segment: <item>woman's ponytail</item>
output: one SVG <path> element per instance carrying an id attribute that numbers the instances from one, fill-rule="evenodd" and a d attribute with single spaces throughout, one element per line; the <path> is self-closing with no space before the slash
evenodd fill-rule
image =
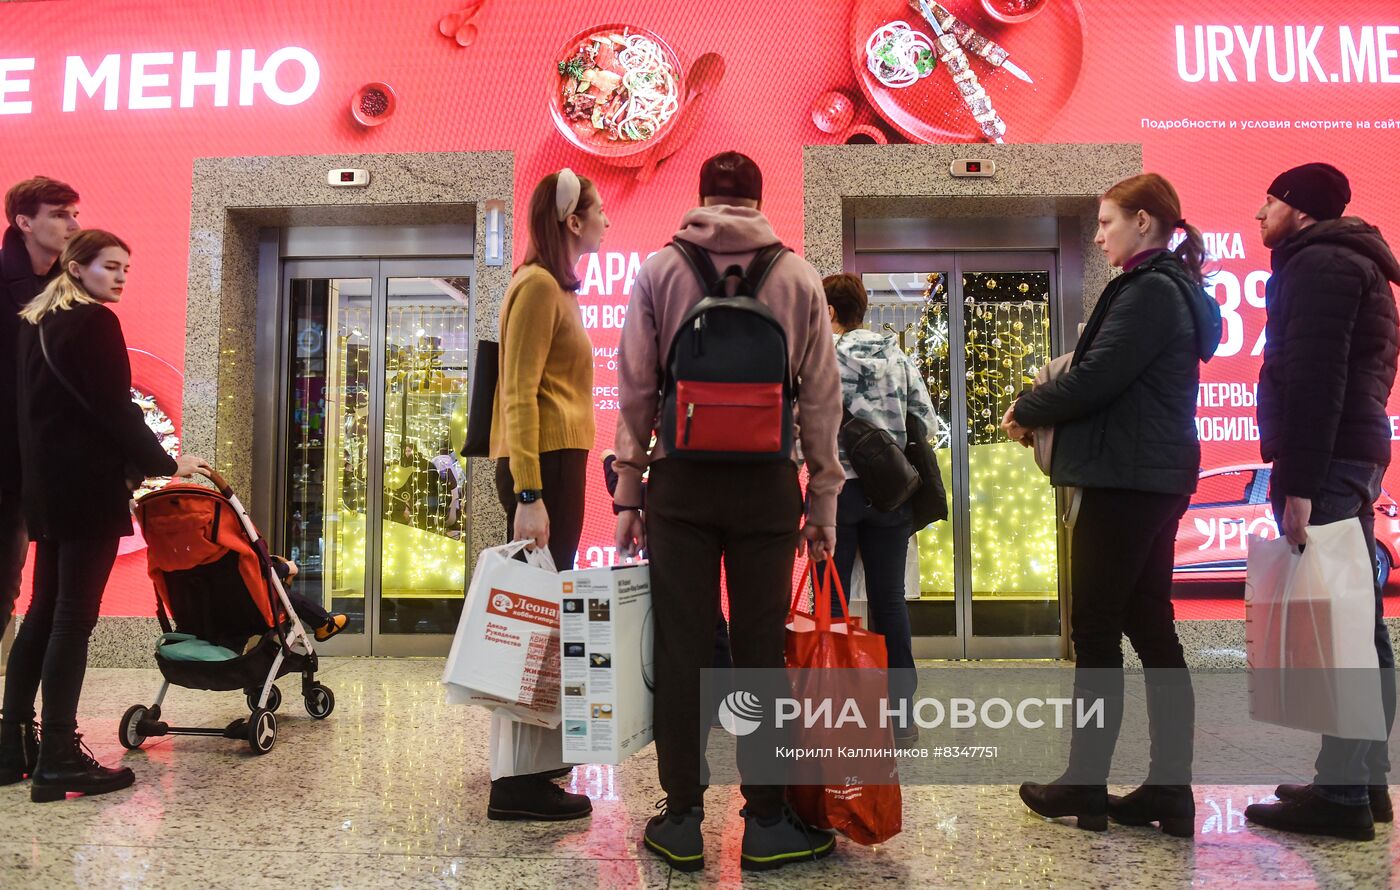
<path id="1" fill-rule="evenodd" d="M 1186 235 L 1173 252 L 1186 269 L 1191 279 L 1199 286 L 1203 286 L 1205 281 L 1205 266 L 1209 258 L 1206 251 L 1202 235 L 1198 228 L 1182 219 L 1179 226 Z"/>

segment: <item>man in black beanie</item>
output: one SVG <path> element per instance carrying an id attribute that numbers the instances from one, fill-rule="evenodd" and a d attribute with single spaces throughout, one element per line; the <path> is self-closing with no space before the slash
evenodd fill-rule
<path id="1" fill-rule="evenodd" d="M 1400 265 L 1378 230 L 1358 218 L 1341 216 L 1352 195 L 1346 177 L 1330 164 L 1312 163 L 1288 170 L 1275 179 L 1258 214 L 1264 245 L 1272 249 L 1272 276 L 1266 287 L 1266 342 L 1258 392 L 1258 416 L 1263 460 L 1273 462 L 1270 497 L 1281 532 L 1296 545 L 1306 544 L 1309 527 L 1357 517 L 1361 523 L 1369 555 L 1375 560 L 1374 507 L 1392 451 L 1387 403 L 1396 375 L 1400 342 L 1396 304 L 1389 282 L 1400 283 Z M 1279 785 L 1277 804 L 1255 804 L 1246 809 L 1247 820 L 1281 830 L 1370 841 L 1374 836 L 1374 822 L 1394 819 L 1387 788 L 1387 742 L 1323 737 L 1313 785 Z M 1395 661 L 1381 606 L 1385 578 L 1376 578 L 1374 639 L 1347 641 L 1358 647 L 1375 644 L 1381 673 L 1382 701 L 1388 735 L 1395 716 Z"/>

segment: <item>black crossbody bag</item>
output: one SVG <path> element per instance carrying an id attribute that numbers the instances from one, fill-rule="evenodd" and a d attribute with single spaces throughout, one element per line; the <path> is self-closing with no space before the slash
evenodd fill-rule
<path id="1" fill-rule="evenodd" d="M 37 326 L 42 355 L 48 368 L 60 383 L 78 402 L 81 407 L 102 427 L 106 425 L 99 414 L 94 409 L 91 404 L 75 385 L 63 374 L 52 359 L 47 344 L 43 325 L 41 321 Z M 127 463 L 124 467 L 123 472 L 128 490 L 133 492 L 140 488 L 147 477 L 144 472 Z"/>
<path id="2" fill-rule="evenodd" d="M 847 458 L 860 481 L 865 495 L 877 511 L 890 512 L 899 509 L 917 493 L 922 483 L 921 476 L 889 432 L 862 418 L 855 417 L 848 409 L 843 409 L 843 422 L 838 433 Z"/>

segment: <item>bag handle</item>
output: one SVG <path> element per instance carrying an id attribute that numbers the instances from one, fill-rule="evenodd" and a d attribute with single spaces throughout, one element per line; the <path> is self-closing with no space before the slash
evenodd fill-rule
<path id="1" fill-rule="evenodd" d="M 813 616 L 818 632 L 830 632 L 832 624 L 831 601 L 833 590 L 840 605 L 844 622 L 848 628 L 852 626 L 846 595 L 832 559 L 828 559 L 818 563 L 809 560 L 803 576 L 810 576 L 814 596 L 813 605 Z M 818 576 L 818 565 L 823 566 L 822 577 Z"/>
<path id="2" fill-rule="evenodd" d="M 558 572 L 549 549 L 541 547 L 531 548 L 533 541 L 528 539 L 519 539 L 497 547 L 487 548 L 482 553 L 493 553 L 505 559 L 512 559 L 523 552 L 525 556 L 524 561 L 527 565 L 554 573 Z"/>

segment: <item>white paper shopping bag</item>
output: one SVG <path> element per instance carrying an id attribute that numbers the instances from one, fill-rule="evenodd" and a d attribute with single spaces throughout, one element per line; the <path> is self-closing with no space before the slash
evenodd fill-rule
<path id="1" fill-rule="evenodd" d="M 557 706 L 550 710 L 537 710 L 509 702 L 499 697 L 489 695 L 450 682 L 444 684 L 447 704 L 475 705 L 495 712 L 499 712 L 508 719 L 528 725 L 550 729 L 557 729 L 561 719 L 561 714 Z"/>
<path id="2" fill-rule="evenodd" d="M 443 683 L 469 691 L 453 691 L 449 699 L 493 707 L 498 699 L 523 719 L 554 727 L 559 721 L 559 667 L 558 616 L 560 579 L 546 550 L 529 551 L 525 562 L 512 558 L 526 548 L 526 542 L 518 542 L 484 551 L 478 562 L 444 671 Z"/>
<path id="3" fill-rule="evenodd" d="M 1254 720 L 1343 738 L 1381 740 L 1386 738 L 1377 655 L 1374 645 L 1375 604 L 1372 567 L 1359 520 L 1354 519 L 1308 528 L 1308 543 L 1301 553 L 1283 537 L 1273 540 L 1250 536 L 1246 589 L 1246 645 L 1250 676 L 1250 711 Z"/>

